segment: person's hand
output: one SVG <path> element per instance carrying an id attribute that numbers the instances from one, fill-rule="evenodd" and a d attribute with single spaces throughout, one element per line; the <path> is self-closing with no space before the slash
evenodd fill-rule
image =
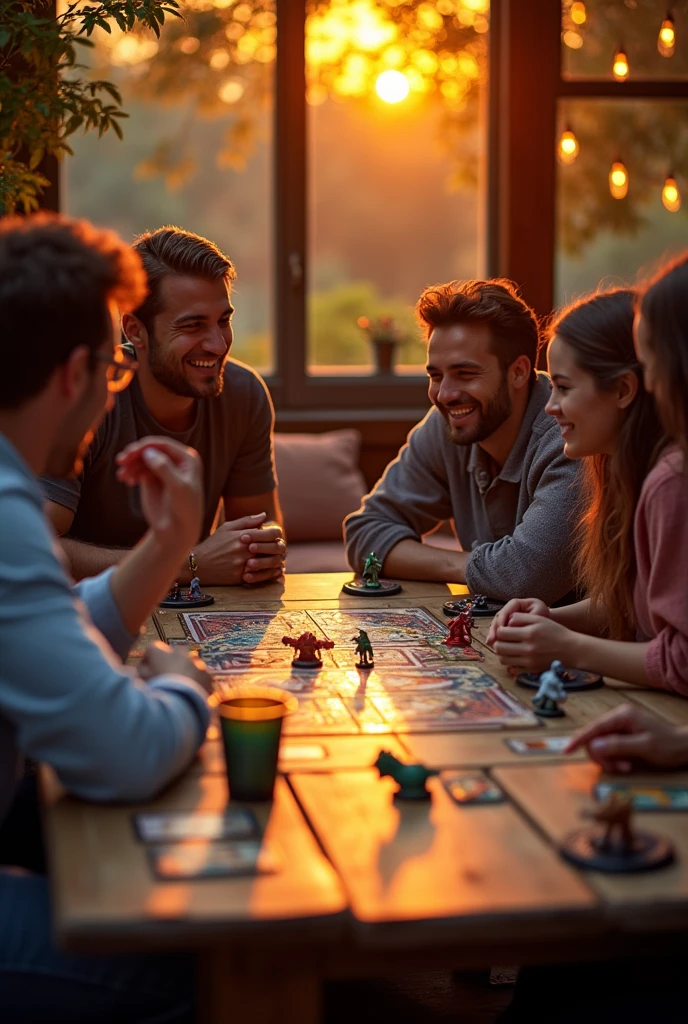
<path id="1" fill-rule="evenodd" d="M 198 657 L 183 649 L 173 648 L 157 640 L 148 646 L 138 666 L 138 676 L 147 681 L 157 676 L 168 674 L 180 675 L 190 679 L 201 686 L 210 695 L 213 691 L 212 678 L 203 661 Z"/>
<path id="2" fill-rule="evenodd" d="M 195 450 L 169 438 L 148 436 L 127 446 L 117 457 L 117 479 L 129 486 L 139 485 L 142 510 L 150 529 L 162 544 L 180 550 L 180 559 L 196 544 L 202 528 L 204 496 L 202 482 L 203 470 L 201 458 Z"/>
<path id="3" fill-rule="evenodd" d="M 585 746 L 590 758 L 598 763 L 607 773 L 630 772 L 635 765 L 647 765 L 660 768 L 676 768 L 688 764 L 688 730 L 662 721 L 651 714 L 627 703 L 614 709 L 574 734 L 564 753 L 572 753 Z"/>
<path id="4" fill-rule="evenodd" d="M 491 623 L 486 641 L 491 647 L 496 639 L 496 634 L 499 627 L 509 625 L 512 616 L 517 613 L 536 615 L 546 618 L 550 618 L 550 611 L 547 605 L 538 599 L 533 598 L 523 599 L 517 598 L 509 601 L 495 616 Z"/>
<path id="5" fill-rule="evenodd" d="M 509 667 L 513 675 L 521 671 L 540 672 L 549 667 L 554 660 L 561 660 L 564 664 L 575 665 L 572 640 L 577 636 L 571 630 L 549 618 L 515 611 L 510 617 L 508 626 L 498 626 L 495 632 L 493 647 L 502 664 Z"/>
<path id="6" fill-rule="evenodd" d="M 196 547 L 195 552 L 198 565 L 197 573 L 202 579 L 227 585 L 259 583 L 278 578 L 282 575 L 286 546 L 279 526 L 263 530 L 262 525 L 266 517 L 265 512 L 222 523 L 212 535 Z"/>

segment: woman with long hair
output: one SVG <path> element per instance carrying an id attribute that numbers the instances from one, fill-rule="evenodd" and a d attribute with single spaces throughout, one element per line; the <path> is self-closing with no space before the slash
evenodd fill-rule
<path id="1" fill-rule="evenodd" d="M 568 457 L 585 460 L 586 497 L 578 527 L 578 577 L 587 599 L 562 609 L 549 609 L 540 601 L 522 598 L 509 602 L 494 619 L 488 638 L 503 663 L 515 670 L 541 671 L 557 658 L 567 666 L 589 669 L 640 684 L 681 689 L 681 680 L 656 663 L 657 630 L 640 583 L 647 576 L 644 547 L 639 553 L 633 527 L 646 504 L 643 492 L 666 445 L 665 433 L 651 394 L 644 386 L 642 365 L 634 343 L 633 331 L 636 296 L 632 290 L 620 289 L 588 296 L 562 312 L 551 326 L 548 356 L 553 391 L 547 409 L 560 424 Z M 684 671 L 688 693 L 688 662 Z"/>

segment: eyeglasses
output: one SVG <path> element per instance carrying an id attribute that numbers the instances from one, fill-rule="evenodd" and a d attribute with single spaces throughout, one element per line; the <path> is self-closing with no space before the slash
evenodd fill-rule
<path id="1" fill-rule="evenodd" d="M 114 348 L 113 358 L 96 352 L 92 352 L 92 358 L 97 361 L 106 363 L 108 368 L 106 374 L 108 391 L 112 393 L 122 392 L 131 382 L 135 373 L 140 365 L 121 344 Z"/>

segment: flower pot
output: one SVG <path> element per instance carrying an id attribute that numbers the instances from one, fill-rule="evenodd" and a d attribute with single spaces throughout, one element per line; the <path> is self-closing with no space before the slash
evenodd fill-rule
<path id="1" fill-rule="evenodd" d="M 374 340 L 373 344 L 375 356 L 376 371 L 380 374 L 389 374 L 394 372 L 394 361 L 395 351 L 398 345 L 397 341 L 389 339 L 387 340 Z"/>

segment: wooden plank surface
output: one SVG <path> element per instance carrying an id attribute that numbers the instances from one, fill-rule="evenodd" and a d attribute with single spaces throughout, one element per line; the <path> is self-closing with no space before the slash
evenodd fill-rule
<path id="1" fill-rule="evenodd" d="M 551 761 L 578 761 L 588 759 L 583 751 L 570 756 L 549 752 L 541 754 L 525 755 L 514 752 L 505 741 L 510 737 L 520 739 L 541 739 L 547 735 L 557 736 L 569 734 L 571 730 L 555 724 L 549 729 L 530 729 L 424 734 L 418 733 L 404 734 L 403 743 L 409 750 L 412 759 L 420 762 L 431 768 L 458 767 L 488 767 L 501 764 L 532 762 L 538 764 Z"/>
<path id="2" fill-rule="evenodd" d="M 418 944 L 437 942 L 451 934 L 455 940 L 488 935 L 517 938 L 526 926 L 530 936 L 589 927 L 597 902 L 588 887 L 559 858 L 508 802 L 498 806 L 457 806 L 437 778 L 429 780 L 432 801 L 404 801 L 392 798 L 396 785 L 390 778 L 379 779 L 376 772 L 342 772 L 330 774 L 293 774 L 288 776 L 300 803 L 343 881 L 355 919 L 365 927 L 360 938 L 367 943 Z"/>
<path id="3" fill-rule="evenodd" d="M 387 734 L 383 736 L 321 736 L 281 739 L 279 767 L 281 771 L 312 771 L 319 772 L 346 769 L 368 769 L 375 761 L 381 749 L 388 750 L 401 760 L 408 761 L 410 757 L 409 752 L 397 737 Z M 224 774 L 226 770 L 223 748 L 220 740 L 212 740 L 205 743 L 191 769 L 194 773 Z"/>
<path id="4" fill-rule="evenodd" d="M 91 804 L 64 796 L 51 771 L 43 769 L 42 777 L 56 929 L 61 942 L 71 948 L 90 946 L 93 938 L 125 940 L 128 949 L 181 941 L 201 943 L 221 935 L 226 938 L 262 924 L 289 922 L 295 931 L 330 934 L 346 906 L 342 887 L 307 826 L 284 779 L 278 778 L 274 803 L 250 805 L 264 830 L 264 840 L 277 851 L 282 868 L 274 874 L 183 882 L 160 882 L 152 875 L 144 845 L 135 838 L 132 811 L 221 811 L 227 804 L 227 783 L 223 776 L 187 774 L 149 805 L 116 807 Z"/>
<path id="5" fill-rule="evenodd" d="M 688 896 L 688 812 L 641 812 L 635 815 L 636 825 L 670 838 L 675 844 L 680 856 L 675 864 L 657 871 L 639 874 L 617 875 L 586 871 L 580 873 L 610 908 L 611 917 L 628 928 L 667 927 L 685 927 L 686 903 Z M 595 805 L 591 789 L 596 782 L 610 779 L 595 765 L 587 762 L 582 764 L 510 766 L 496 768 L 493 773 L 495 778 L 539 829 L 556 845 L 570 832 L 585 825 L 582 811 Z M 666 774 L 633 774 L 632 781 L 638 784 L 688 784 L 688 772 L 674 772 Z"/>
<path id="6" fill-rule="evenodd" d="M 219 588 L 209 587 L 208 592 L 217 598 L 213 608 L 219 610 L 256 608 L 267 602 L 285 603 L 336 600 L 343 606 L 357 607 L 365 599 L 343 593 L 342 585 L 354 578 L 353 572 L 341 573 L 286 574 L 282 581 L 253 587 L 244 586 Z M 427 597 L 442 601 L 450 599 L 454 595 L 468 594 L 468 588 L 462 585 L 451 585 L 420 581 L 402 581 L 402 590 L 399 597 L 412 603 Z M 372 601 L 383 601 L 389 599 L 373 597 Z"/>

